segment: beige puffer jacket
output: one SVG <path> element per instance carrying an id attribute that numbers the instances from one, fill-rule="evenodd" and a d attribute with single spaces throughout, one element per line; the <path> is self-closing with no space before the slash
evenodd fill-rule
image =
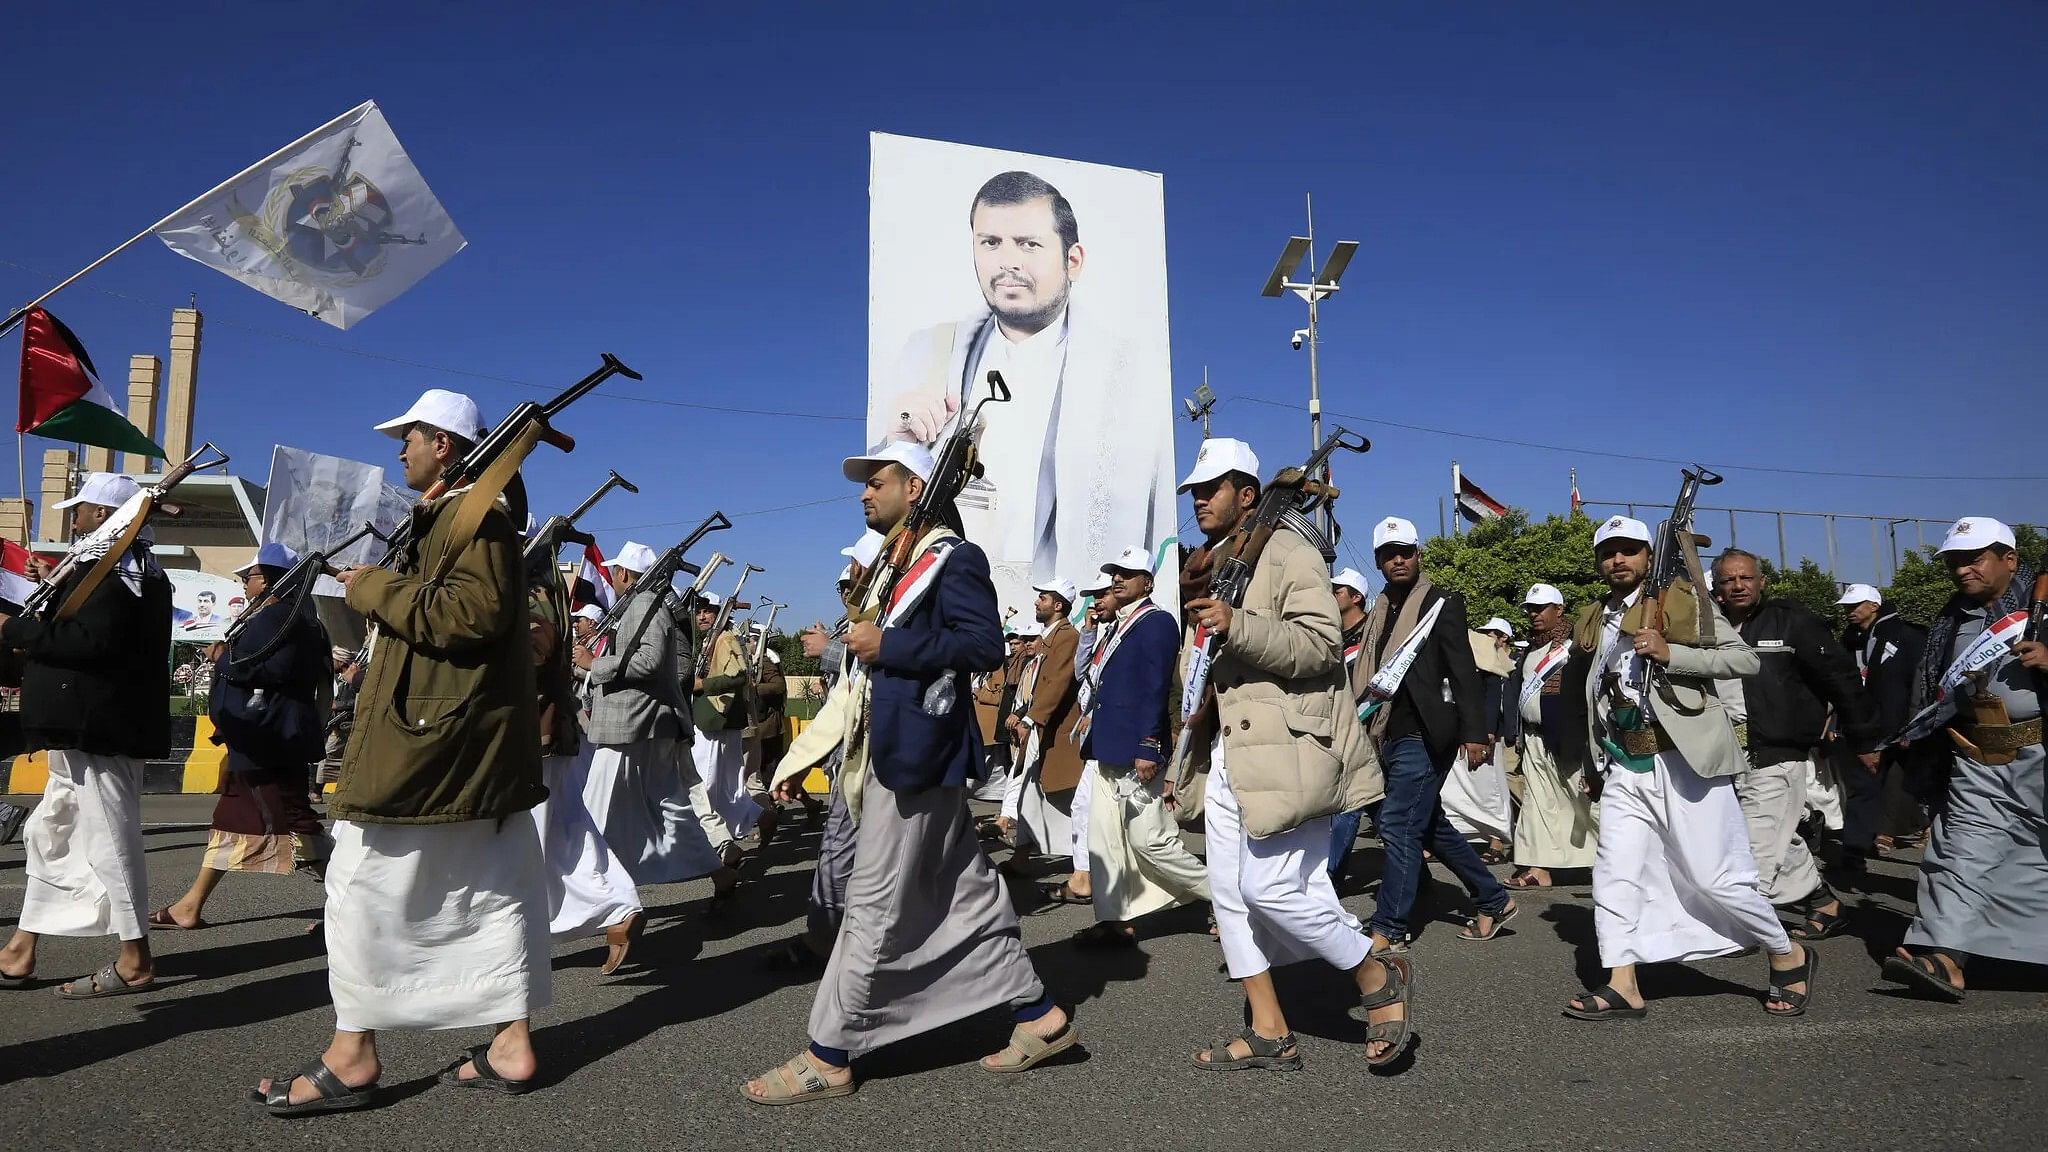
<path id="1" fill-rule="evenodd" d="M 1385 794 L 1381 770 L 1351 701 L 1343 659 L 1340 617 L 1325 566 L 1314 547 L 1284 529 L 1273 535 L 1254 573 L 1242 606 L 1237 609 L 1213 674 L 1230 781 L 1247 833 L 1256 840 L 1291 830 L 1310 820 L 1370 804 Z M 1198 745 L 1190 759 L 1207 760 L 1209 748 Z"/>

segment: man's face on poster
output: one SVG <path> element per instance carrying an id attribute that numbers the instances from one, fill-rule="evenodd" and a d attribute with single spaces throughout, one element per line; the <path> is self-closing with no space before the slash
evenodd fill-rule
<path id="1" fill-rule="evenodd" d="M 976 270 L 986 302 L 1005 327 L 1033 334 L 1044 329 L 1065 309 L 1071 284 L 1083 267 L 1083 250 L 1079 244 L 1064 250 L 1050 197 L 1038 197 L 1019 204 L 976 204 L 971 220 Z"/>

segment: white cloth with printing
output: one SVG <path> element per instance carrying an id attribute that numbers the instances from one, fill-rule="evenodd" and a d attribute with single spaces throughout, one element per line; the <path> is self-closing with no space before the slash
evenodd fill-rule
<path id="1" fill-rule="evenodd" d="M 1502 750 L 1505 746 L 1497 743 L 1488 759 L 1475 769 L 1468 768 L 1464 752 L 1460 750 L 1439 792 L 1444 812 L 1458 832 L 1468 837 L 1486 837 L 1508 840 L 1512 833 L 1511 805 Z"/>

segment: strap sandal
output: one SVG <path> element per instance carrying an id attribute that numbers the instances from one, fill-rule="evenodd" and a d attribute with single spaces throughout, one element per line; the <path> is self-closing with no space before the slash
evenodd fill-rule
<path id="1" fill-rule="evenodd" d="M 1071 939 L 1076 947 L 1090 949 L 1130 949 L 1138 946 L 1135 931 L 1130 928 L 1107 922 L 1098 922 L 1076 933 Z"/>
<path id="2" fill-rule="evenodd" d="M 1648 1010 L 1646 1005 L 1639 1007 L 1631 1006 L 1621 993 L 1610 984 L 1579 995 L 1575 998 L 1582 1007 L 1577 1007 L 1568 1002 L 1563 1011 L 1564 1015 L 1576 1019 L 1588 1021 L 1600 1021 L 1622 1019 L 1640 1019 L 1646 1017 Z M 1600 1006 L 1594 1008 L 1596 1000 Z"/>
<path id="3" fill-rule="evenodd" d="M 168 906 L 150 913 L 147 922 L 148 926 L 153 930 L 184 931 L 194 931 L 203 930 L 211 927 L 210 923 L 199 917 L 192 925 L 183 925 L 176 922 Z"/>
<path id="4" fill-rule="evenodd" d="M 154 975 L 138 983 L 130 984 L 120 977 L 114 964 L 110 963 L 89 978 L 89 987 L 80 990 L 78 981 L 73 981 L 69 990 L 60 985 L 56 991 L 60 997 L 69 1000 L 85 1000 L 135 994 L 151 990 L 154 985 Z"/>
<path id="5" fill-rule="evenodd" d="M 1535 881 L 1533 871 L 1526 869 L 1517 873 L 1504 883 L 1507 887 L 1520 890 L 1548 889 L 1551 885 Z"/>
<path id="6" fill-rule="evenodd" d="M 1389 1046 L 1377 1056 L 1368 1055 L 1368 1065 L 1374 1067 L 1388 1064 L 1401 1056 L 1409 1036 L 1412 1016 L 1411 996 L 1415 981 L 1413 962 L 1407 955 L 1383 954 L 1368 956 L 1384 967 L 1387 979 L 1380 991 L 1361 995 L 1361 1007 L 1368 1013 L 1367 1046 L 1379 1040 Z M 1369 1013 L 1396 1003 L 1402 1005 L 1403 1013 L 1399 1020 L 1370 1023 Z"/>
<path id="7" fill-rule="evenodd" d="M 1244 1042 L 1249 1054 L 1241 1058 L 1234 1056 L 1230 1049 L 1231 1040 L 1217 1040 L 1206 1051 L 1194 1054 L 1193 1062 L 1196 1067 L 1207 1070 L 1242 1070 L 1251 1069 L 1297 1071 L 1303 1066 L 1296 1037 L 1291 1031 L 1275 1040 L 1258 1035 L 1251 1027 L 1247 1027 L 1235 1038 Z"/>
<path id="8" fill-rule="evenodd" d="M 1014 1027 L 1007 1048 L 978 1062 L 983 1070 L 995 1074 L 1012 1074 L 1024 1072 L 1073 1047 L 1078 1041 L 1078 1032 L 1071 1019 L 1051 1038 L 1038 1037 L 1020 1026 Z"/>
<path id="9" fill-rule="evenodd" d="M 857 1082 L 851 1079 L 840 1085 L 831 1085 L 803 1054 L 758 1077 L 763 1083 L 763 1092 L 758 1095 L 748 1090 L 744 1083 L 741 1087 L 742 1095 L 751 1102 L 765 1106 L 782 1106 L 851 1095 L 856 1089 Z"/>
<path id="10" fill-rule="evenodd" d="M 1933 951 L 1914 954 L 1910 959 L 1895 955 L 1886 958 L 1880 970 L 1886 979 L 1905 985 L 1950 1003 L 1962 1003 L 1965 997 L 1965 990 L 1947 978 L 1945 969 L 1936 958 L 1940 953 Z"/>
<path id="11" fill-rule="evenodd" d="M 1093 900 L 1092 894 L 1084 895 L 1074 892 L 1066 882 L 1042 886 L 1039 892 L 1050 905 L 1092 906 Z"/>
<path id="12" fill-rule="evenodd" d="M 250 1097 L 262 1105 L 272 1117 L 287 1118 L 364 1109 L 373 1102 L 376 1081 L 355 1089 L 347 1085 L 324 1063 L 324 1058 L 316 1058 L 295 1073 L 287 1072 L 270 1077 L 271 1083 L 267 1091 L 251 1090 Z M 317 1094 L 314 1098 L 294 1104 L 290 1098 L 291 1085 L 300 1078 L 307 1081 Z"/>
<path id="13" fill-rule="evenodd" d="M 0 971 L 0 990 L 20 990 L 29 988 L 36 983 L 33 971 L 17 975 L 11 975 Z"/>
<path id="14" fill-rule="evenodd" d="M 1520 913 L 1520 906 L 1511 902 L 1505 909 L 1498 913 L 1492 914 L 1492 923 L 1489 930 L 1482 934 L 1477 931 L 1477 918 L 1464 930 L 1457 935 L 1457 939 L 1473 942 L 1491 941 L 1500 935 L 1503 928 Z"/>
<path id="15" fill-rule="evenodd" d="M 442 1070 L 437 1078 L 439 1083 L 446 1086 L 494 1091 L 509 1095 L 525 1094 L 533 1085 L 532 1080 L 509 1080 L 498 1074 L 489 1063 L 487 1056 L 489 1044 L 471 1047 Z M 461 1066 L 466 1063 L 472 1064 L 476 1074 L 468 1079 L 460 1076 Z"/>
<path id="16" fill-rule="evenodd" d="M 1770 1015 L 1780 1017 L 1795 1017 L 1804 1015 L 1815 990 L 1815 982 L 1820 965 L 1819 953 L 1807 947 L 1804 961 L 1800 968 L 1786 971 L 1770 970 L 1770 984 L 1765 999 L 1765 1009 Z M 1786 986 L 1795 983 L 1806 983 L 1806 992 L 1790 992 Z M 1774 1000 L 1786 1004 L 1785 1008 L 1769 1007 Z"/>
<path id="17" fill-rule="evenodd" d="M 1803 941 L 1816 941 L 1830 939 L 1847 931 L 1847 919 L 1846 910 L 1836 913 L 1829 913 L 1810 907 L 1803 913 L 1805 924 L 1791 928 L 1789 934 L 1795 939 Z"/>

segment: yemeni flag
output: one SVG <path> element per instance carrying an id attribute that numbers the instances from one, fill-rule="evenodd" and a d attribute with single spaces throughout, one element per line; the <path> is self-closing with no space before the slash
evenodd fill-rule
<path id="1" fill-rule="evenodd" d="M 90 358 L 73 332 L 53 315 L 40 307 L 29 310 L 24 320 L 20 383 L 20 405 L 17 431 L 56 440 L 73 442 L 162 459 L 166 451 L 126 419 L 110 393 L 100 384 Z"/>
<path id="2" fill-rule="evenodd" d="M 1473 525 L 1504 516 L 1508 509 L 1467 478 L 1453 465 L 1457 488 L 1455 494 L 1458 513 Z"/>
<path id="3" fill-rule="evenodd" d="M 28 549 L 10 540 L 0 540 L 0 599 L 18 608 L 24 603 L 39 583 L 31 574 L 32 555 Z"/>
<path id="4" fill-rule="evenodd" d="M 594 603 L 601 611 L 611 611 L 615 596 L 601 550 L 593 543 L 585 546 L 584 555 L 580 569 L 575 578 L 571 590 L 572 604 L 577 607 Z"/>

